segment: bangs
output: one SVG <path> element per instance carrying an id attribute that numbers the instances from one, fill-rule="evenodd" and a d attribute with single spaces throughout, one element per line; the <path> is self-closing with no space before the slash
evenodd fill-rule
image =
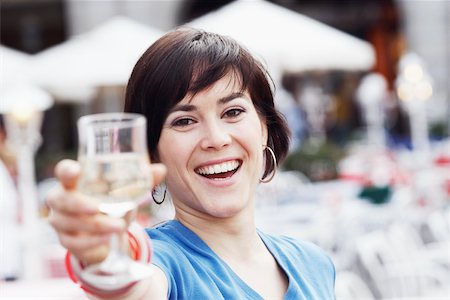
<path id="1" fill-rule="evenodd" d="M 211 86 L 216 82 L 231 73 L 233 78 L 238 81 L 241 91 L 245 91 L 248 87 L 252 73 L 252 62 L 249 58 L 234 41 L 216 34 L 205 34 L 200 32 L 193 38 L 189 46 L 183 54 L 185 60 L 189 61 L 189 68 L 179 68 L 180 81 L 189 82 L 187 87 L 182 96 L 178 101 L 180 101 L 188 94 L 194 95 L 199 92 Z"/>

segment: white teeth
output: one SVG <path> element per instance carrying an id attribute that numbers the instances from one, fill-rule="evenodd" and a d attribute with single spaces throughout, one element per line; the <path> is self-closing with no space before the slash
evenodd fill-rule
<path id="1" fill-rule="evenodd" d="M 204 175 L 208 175 L 222 173 L 234 170 L 239 166 L 239 162 L 235 160 L 236 161 L 231 161 L 205 167 L 202 167 L 197 170 L 197 173 Z"/>

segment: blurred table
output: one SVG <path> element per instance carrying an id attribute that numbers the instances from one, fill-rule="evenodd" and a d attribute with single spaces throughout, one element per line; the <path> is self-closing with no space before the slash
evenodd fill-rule
<path id="1" fill-rule="evenodd" d="M 22 280 L 6 282 L 0 282 L 0 299 L 17 300 L 31 299 L 60 300 L 79 300 L 88 299 L 82 289 L 80 288 L 68 278 L 57 278 L 53 279 L 45 279 L 33 281 L 28 281 Z"/>

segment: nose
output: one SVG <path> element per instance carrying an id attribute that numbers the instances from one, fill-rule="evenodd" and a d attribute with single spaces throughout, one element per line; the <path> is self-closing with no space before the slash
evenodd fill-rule
<path id="1" fill-rule="evenodd" d="M 203 134 L 202 139 L 200 144 L 202 149 L 208 150 L 211 149 L 220 149 L 230 144 L 232 139 L 230 133 L 229 133 L 225 124 L 215 121 L 209 121 L 204 123 L 203 130 Z"/>

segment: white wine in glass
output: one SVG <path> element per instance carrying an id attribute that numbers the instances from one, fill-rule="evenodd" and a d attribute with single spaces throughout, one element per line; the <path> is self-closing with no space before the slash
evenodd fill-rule
<path id="1" fill-rule="evenodd" d="M 78 124 L 79 144 L 78 159 L 81 165 L 81 175 L 77 187 L 79 191 L 98 203 L 100 211 L 113 218 L 122 218 L 136 210 L 139 204 L 149 195 L 151 188 L 150 184 L 151 180 L 150 176 L 146 134 L 146 120 L 144 116 L 138 114 L 124 113 L 103 113 L 80 117 Z M 150 265 L 135 261 L 129 257 L 127 243 L 122 243 L 122 238 L 114 233 L 111 237 L 109 254 L 105 260 L 99 264 L 91 265 L 84 269 L 81 275 L 84 279 L 107 289 L 117 288 L 151 275 L 151 269 Z"/>
<path id="2" fill-rule="evenodd" d="M 83 175 L 80 179 L 78 190 L 98 201 L 100 211 L 113 217 L 121 218 L 128 212 L 136 208 L 136 206 L 150 190 L 149 179 L 143 168 L 149 162 L 145 155 L 134 153 L 125 153 L 120 155 L 114 154 L 97 155 L 96 157 L 88 158 L 80 158 L 80 163 L 83 171 Z"/>

